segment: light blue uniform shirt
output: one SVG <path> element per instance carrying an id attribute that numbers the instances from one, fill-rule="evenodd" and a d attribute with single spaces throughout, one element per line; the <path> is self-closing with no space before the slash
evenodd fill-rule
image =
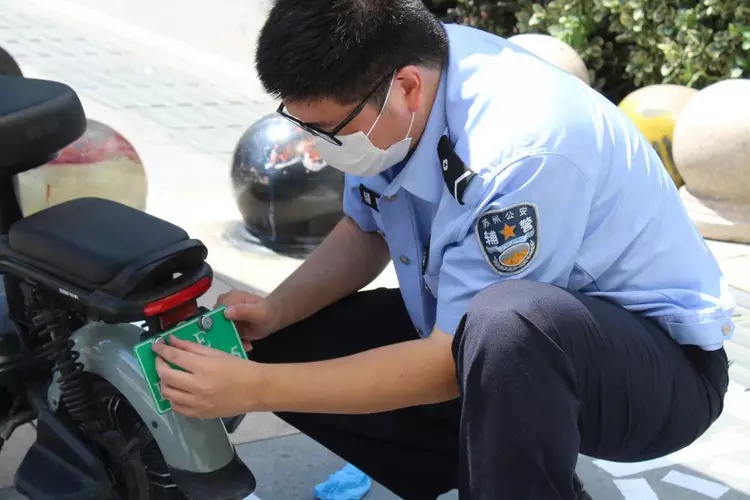
<path id="1" fill-rule="evenodd" d="M 344 211 L 365 231 L 380 231 L 388 243 L 406 306 L 416 329 L 425 337 L 435 328 L 452 335 L 475 294 L 497 281 L 520 278 L 549 283 L 613 301 L 629 310 L 656 319 L 678 343 L 698 345 L 707 350 L 719 349 L 735 330 L 730 316 L 735 305 L 716 261 L 685 210 L 676 189 L 653 148 L 624 114 L 597 92 L 576 79 L 497 36 L 465 26 L 446 25 L 451 50 L 423 136 L 404 168 L 373 177 L 346 176 Z M 446 134 L 456 154 L 474 173 L 459 203 L 444 179 L 436 144 Z M 423 260 L 429 244 L 429 257 L 423 270 Z"/>

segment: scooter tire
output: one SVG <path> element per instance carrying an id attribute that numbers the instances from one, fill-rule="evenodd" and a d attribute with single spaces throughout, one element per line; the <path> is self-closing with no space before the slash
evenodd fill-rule
<path id="1" fill-rule="evenodd" d="M 145 435 L 147 430 L 150 438 L 147 444 L 133 452 L 126 463 L 118 462 L 110 456 L 105 457 L 105 462 L 114 482 L 112 496 L 113 500 L 187 500 L 186 496 L 182 494 L 172 480 L 163 456 L 146 425 L 124 396 L 113 385 L 98 377 L 90 375 L 92 391 L 102 413 L 106 417 L 104 421 L 108 430 L 113 430 L 121 434 L 125 443 L 136 437 Z M 122 469 L 124 465 L 125 471 L 124 475 Z M 145 477 L 147 484 L 143 482 Z"/>

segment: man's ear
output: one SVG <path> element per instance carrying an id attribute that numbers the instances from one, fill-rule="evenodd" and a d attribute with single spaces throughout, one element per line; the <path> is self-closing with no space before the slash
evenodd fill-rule
<path id="1" fill-rule="evenodd" d="M 404 94 L 404 100 L 406 101 L 408 109 L 411 113 L 417 112 L 424 89 L 425 83 L 419 68 L 411 64 L 400 69 L 396 75 L 396 81 L 403 90 Z"/>

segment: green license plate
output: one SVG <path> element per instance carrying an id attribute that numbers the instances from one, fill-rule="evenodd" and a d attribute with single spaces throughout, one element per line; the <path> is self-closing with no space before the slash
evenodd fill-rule
<path id="1" fill-rule="evenodd" d="M 233 322 L 225 317 L 224 312 L 225 307 L 217 309 L 204 314 L 144 341 L 137 343 L 133 348 L 134 355 L 138 361 L 149 388 L 154 405 L 160 415 L 171 411 L 171 404 L 162 397 L 160 386 L 161 382 L 155 368 L 156 355 L 151 348 L 152 344 L 171 335 L 183 340 L 191 341 L 232 354 L 243 359 L 248 359 L 237 330 Z"/>

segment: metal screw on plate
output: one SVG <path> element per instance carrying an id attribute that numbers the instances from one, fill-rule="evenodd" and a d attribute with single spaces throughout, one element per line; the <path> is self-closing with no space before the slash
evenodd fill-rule
<path id="1" fill-rule="evenodd" d="M 200 319 L 198 323 L 201 330 L 206 331 L 210 329 L 211 329 L 213 323 L 212 318 L 208 317 L 209 316 L 205 316 L 201 318 Z"/>

